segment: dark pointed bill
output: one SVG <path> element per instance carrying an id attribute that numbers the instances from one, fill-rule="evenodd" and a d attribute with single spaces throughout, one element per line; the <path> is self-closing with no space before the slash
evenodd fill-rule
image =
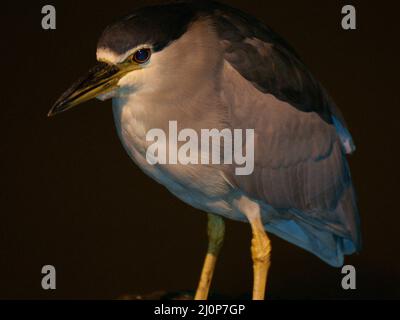
<path id="1" fill-rule="evenodd" d="M 121 70 L 117 66 L 102 62 L 100 62 L 89 71 L 87 75 L 81 78 L 70 87 L 56 102 L 47 115 L 52 116 L 65 111 L 84 102 L 94 98 L 99 95 L 112 91 L 116 86 L 121 76 Z"/>

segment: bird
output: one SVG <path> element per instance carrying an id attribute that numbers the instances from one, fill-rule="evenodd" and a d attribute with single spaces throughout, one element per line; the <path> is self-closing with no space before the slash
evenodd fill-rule
<path id="1" fill-rule="evenodd" d="M 95 98 L 103 101 L 111 99 L 116 131 L 127 154 L 142 171 L 188 205 L 207 213 L 208 246 L 194 300 L 204 300 L 208 298 L 215 266 L 224 241 L 225 218 L 248 223 L 252 232 L 250 248 L 253 266 L 253 285 L 252 300 L 265 300 L 268 275 L 271 263 L 271 243 L 269 235 L 273 234 L 313 254 L 334 268 L 344 265 L 344 256 L 359 252 L 361 248 L 360 220 L 347 155 L 355 152 L 355 145 L 343 115 L 327 91 L 313 75 L 294 48 L 270 27 L 253 16 L 240 10 L 216 1 L 182 0 L 144 6 L 107 26 L 98 40 L 96 53 L 97 63 L 88 73 L 73 84 L 55 103 L 47 116 L 53 116 Z M 172 120 L 179 129 L 188 128 L 199 134 L 204 129 L 254 130 L 254 167 L 251 174 L 236 174 L 234 163 L 150 163 L 146 156 L 150 142 L 146 134 L 155 127 L 167 131 Z M 160 141 L 169 151 L 172 141 Z"/>

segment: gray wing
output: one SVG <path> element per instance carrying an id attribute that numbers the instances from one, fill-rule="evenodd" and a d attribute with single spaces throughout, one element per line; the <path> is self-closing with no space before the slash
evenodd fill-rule
<path id="1" fill-rule="evenodd" d="M 224 84 L 222 95 L 225 103 L 231 108 L 231 125 L 235 128 L 255 128 L 255 166 L 253 174 L 249 176 L 231 176 L 237 186 L 248 195 L 274 208 L 278 214 L 269 221 L 271 225 L 290 220 L 296 221 L 296 226 L 285 225 L 276 233 L 300 246 L 313 252 L 332 265 L 340 265 L 342 261 L 342 254 L 348 254 L 359 248 L 360 240 L 358 217 L 353 188 L 345 153 L 354 150 L 351 138 L 340 113 L 322 87 L 309 72 L 294 51 L 279 37 L 266 27 L 249 17 L 230 9 L 216 12 L 214 20 L 225 54 Z"/>
<path id="2" fill-rule="evenodd" d="M 270 28 L 253 17 L 233 8 L 220 4 L 216 4 L 211 18 L 224 48 L 224 57 L 243 77 L 249 81 L 260 91 L 264 93 L 269 93 L 281 100 L 289 103 L 295 108 L 304 112 L 315 112 L 327 123 L 334 124 L 347 153 L 351 153 L 356 149 L 341 113 L 325 90 L 309 71 L 293 48 L 282 38 Z"/>

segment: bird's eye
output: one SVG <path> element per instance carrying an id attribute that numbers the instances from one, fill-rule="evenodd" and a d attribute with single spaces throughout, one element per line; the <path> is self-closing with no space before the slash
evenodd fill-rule
<path id="1" fill-rule="evenodd" d="M 142 64 L 148 61 L 151 55 L 151 53 L 150 49 L 142 49 L 138 50 L 133 54 L 131 60 L 139 64 Z"/>

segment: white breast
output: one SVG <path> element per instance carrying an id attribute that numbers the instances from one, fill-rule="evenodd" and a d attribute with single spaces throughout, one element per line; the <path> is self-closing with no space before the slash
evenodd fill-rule
<path id="1" fill-rule="evenodd" d="M 125 149 L 134 162 L 149 176 L 166 187 L 172 193 L 185 202 L 201 210 L 218 213 L 231 216 L 231 198 L 233 194 L 233 190 L 224 176 L 221 170 L 216 167 L 203 165 L 183 165 L 179 164 L 175 165 L 152 165 L 147 162 L 146 157 L 146 150 L 150 142 L 146 142 L 146 134 L 150 129 L 162 127 L 157 116 L 151 117 L 154 106 L 146 105 L 146 102 L 142 100 L 140 96 L 131 96 L 125 99 L 117 98 L 113 99 L 113 109 L 116 128 L 121 141 Z"/>

